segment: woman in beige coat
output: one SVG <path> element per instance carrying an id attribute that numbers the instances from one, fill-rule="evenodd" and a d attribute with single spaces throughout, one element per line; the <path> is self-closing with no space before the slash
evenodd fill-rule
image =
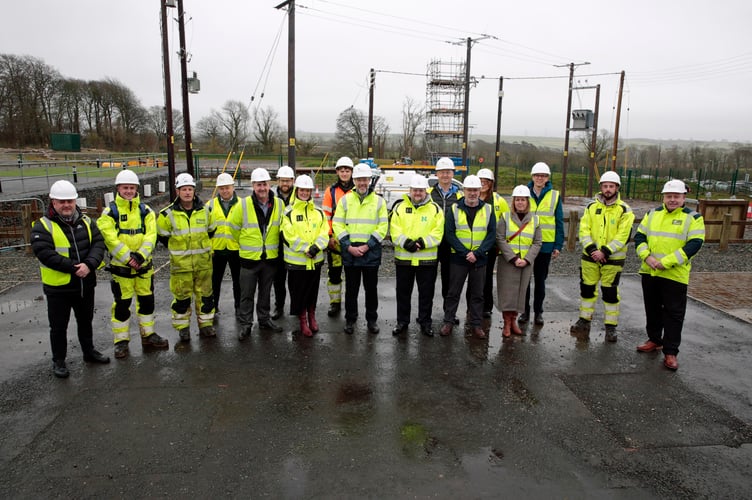
<path id="1" fill-rule="evenodd" d="M 496 235 L 497 245 L 500 251 L 497 269 L 497 306 L 503 316 L 503 336 L 508 337 L 513 333 L 519 335 L 523 334 L 516 322 L 518 312 L 524 311 L 526 292 L 533 270 L 532 265 L 541 248 L 541 229 L 536 215 L 530 212 L 530 192 L 527 186 L 521 185 L 513 188 L 511 210 L 498 220 Z"/>

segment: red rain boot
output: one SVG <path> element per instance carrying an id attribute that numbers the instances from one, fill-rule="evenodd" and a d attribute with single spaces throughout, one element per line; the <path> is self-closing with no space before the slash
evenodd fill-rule
<path id="1" fill-rule="evenodd" d="M 310 329 L 313 333 L 317 333 L 319 331 L 319 327 L 315 315 L 316 306 L 315 304 L 308 307 L 308 322 Z"/>
<path id="2" fill-rule="evenodd" d="M 300 330 L 301 334 L 307 337 L 312 337 L 313 333 L 309 327 L 307 320 L 307 314 L 305 310 L 299 314 L 298 317 L 300 325 Z"/>

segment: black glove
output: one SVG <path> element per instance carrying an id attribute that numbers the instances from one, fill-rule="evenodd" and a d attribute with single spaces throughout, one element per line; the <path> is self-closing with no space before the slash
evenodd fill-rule
<path id="1" fill-rule="evenodd" d="M 320 250 L 319 248 L 314 245 L 311 245 L 308 250 L 308 253 L 312 258 L 316 256 Z"/>
<path id="2" fill-rule="evenodd" d="M 419 249 L 425 249 L 426 247 L 423 237 L 416 239 L 417 244 L 419 245 Z"/>
<path id="3" fill-rule="evenodd" d="M 412 252 L 416 252 L 417 250 L 417 245 L 415 241 L 411 239 L 406 239 L 406 240 L 403 245 L 403 246 L 407 251 Z"/>
<path id="4" fill-rule="evenodd" d="M 143 256 L 140 254 L 136 252 L 130 252 L 130 257 L 136 261 L 139 265 L 143 264 L 145 260 Z"/>

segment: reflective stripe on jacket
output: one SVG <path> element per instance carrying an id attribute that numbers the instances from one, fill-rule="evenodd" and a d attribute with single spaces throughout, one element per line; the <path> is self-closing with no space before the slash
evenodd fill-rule
<path id="1" fill-rule="evenodd" d="M 533 195 L 530 199 L 531 206 L 530 210 L 535 213 L 538 217 L 541 229 L 542 242 L 554 242 L 556 235 L 556 220 L 555 213 L 557 205 L 559 201 L 560 195 L 558 191 L 551 189 L 545 193 L 538 203 Z"/>
<path id="2" fill-rule="evenodd" d="M 681 207 L 669 212 L 664 205 L 662 207 L 652 210 L 642 219 L 635 236 L 635 250 L 642 263 L 639 273 L 665 278 L 688 285 L 691 266 L 691 259 L 700 249 L 705 239 L 705 229 L 703 217 L 698 213 L 686 207 Z M 665 269 L 653 269 L 645 263 L 645 259 L 651 255 L 660 261 Z"/>
<path id="3" fill-rule="evenodd" d="M 208 202 L 207 206 L 210 216 L 210 231 L 215 231 L 211 239 L 212 247 L 215 250 L 224 250 L 239 251 L 239 245 L 234 235 L 240 228 L 230 222 L 231 213 L 239 207 L 239 200 L 237 196 L 234 192 L 230 202 L 230 207 L 226 215 L 219 197 L 218 196 Z"/>
<path id="4" fill-rule="evenodd" d="M 401 201 L 394 205 L 390 221 L 390 230 L 391 238 L 394 244 L 394 255 L 397 263 L 408 263 L 412 266 L 434 264 L 438 262 L 437 251 L 443 237 L 445 219 L 443 210 L 429 198 L 419 205 L 414 205 L 406 193 Z M 426 247 L 414 252 L 409 252 L 403 247 L 406 239 L 417 240 L 423 238 Z"/>
<path id="5" fill-rule="evenodd" d="M 280 228 L 282 215 L 284 211 L 284 203 L 275 196 L 270 196 L 269 200 L 272 205 L 269 209 L 266 227 L 262 227 L 257 216 L 254 195 L 246 196 L 239 204 L 239 208 L 230 215 L 230 222 L 239 228 L 237 233 L 240 259 L 259 260 L 274 259 L 279 256 Z"/>
<path id="6" fill-rule="evenodd" d="M 583 250 L 583 256 L 589 257 L 594 250 L 602 250 L 609 260 L 625 260 L 628 241 L 630 236 L 635 217 L 630 207 L 620 199 L 618 193 L 613 203 L 607 205 L 599 194 L 587 207 L 580 222 L 579 237 Z"/>
<path id="7" fill-rule="evenodd" d="M 479 207 L 478 213 L 476 213 L 472 229 L 469 225 L 466 212 L 464 210 L 460 210 L 456 204 L 450 207 L 454 218 L 456 230 L 455 234 L 462 245 L 470 251 L 474 251 L 478 249 L 488 233 L 487 227 L 491 221 L 491 217 L 493 213 L 491 205 L 484 203 Z M 457 251 L 452 247 L 452 253 Z"/>
<path id="8" fill-rule="evenodd" d="M 161 210 L 157 222 L 158 236 L 168 238 L 168 248 L 170 255 L 171 272 L 190 272 L 212 268 L 212 262 L 211 258 L 212 248 L 209 233 L 209 213 L 197 197 L 194 201 L 194 209 L 188 214 L 180 205 L 179 199 Z"/>
<path id="9" fill-rule="evenodd" d="M 327 246 L 329 228 L 324 211 L 314 206 L 313 200 L 303 201 L 295 198 L 285 210 L 282 220 L 281 228 L 285 241 L 283 249 L 285 263 L 290 267 L 297 269 L 313 270 L 317 266 L 323 264 L 324 256 L 324 250 Z M 313 245 L 319 250 L 313 258 L 307 256 L 306 251 Z"/>
<path id="10" fill-rule="evenodd" d="M 525 259 L 533 243 L 536 229 L 540 225 L 538 217 L 533 214 L 528 223 L 524 225 L 524 229 L 518 233 L 520 227 L 515 218 L 511 217 L 511 213 L 507 211 L 502 216 L 505 222 L 506 232 L 505 237 L 510 247 L 511 247 L 520 259 Z"/>
<path id="11" fill-rule="evenodd" d="M 146 215 L 142 218 L 139 196 L 135 196 L 132 200 L 125 200 L 118 193 L 114 201 L 117 213 L 112 213 L 110 207 L 106 207 L 97 221 L 97 226 L 102 234 L 108 251 L 110 255 L 110 265 L 130 269 L 127 265 L 131 258 L 131 253 L 137 253 L 143 257 L 142 265 L 147 265 L 151 260 L 157 238 L 156 215 L 152 209 L 146 206 Z M 118 218 L 117 222 L 114 217 Z"/>

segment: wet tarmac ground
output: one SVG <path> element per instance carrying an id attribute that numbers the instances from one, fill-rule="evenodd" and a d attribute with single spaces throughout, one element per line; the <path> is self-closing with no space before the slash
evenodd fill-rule
<path id="1" fill-rule="evenodd" d="M 292 333 L 296 318 L 281 320 L 285 333 L 264 333 L 254 329 L 250 339 L 239 343 L 228 283 L 217 324 L 218 338 L 199 339 L 194 321 L 191 343 L 179 343 L 169 321 L 170 295 L 166 281 L 156 281 L 157 330 L 170 338 L 170 350 L 143 352 L 136 333 L 131 342 L 131 357 L 104 365 L 84 364 L 72 325 L 69 329 L 69 380 L 52 377 L 46 311 L 40 285 L 24 284 L 0 295 L 0 424 L 0 498 L 158 497 L 387 498 L 750 498 L 752 479 L 752 325 L 690 299 L 677 373 L 664 369 L 660 353 L 638 354 L 634 347 L 644 340 L 644 317 L 638 276 L 622 277 L 622 313 L 617 344 L 604 343 L 600 308 L 588 343 L 569 336 L 569 327 L 577 319 L 578 283 L 573 277 L 550 276 L 544 327 L 529 325 L 524 336 L 502 341 L 499 312 L 488 322 L 489 340 L 467 338 L 459 325 L 451 337 L 423 337 L 413 322 L 407 335 L 392 337 L 395 315 L 394 278 L 380 280 L 380 335 L 368 334 L 362 318 L 353 337 L 343 334 L 344 318 L 329 319 L 323 306 L 318 315 L 322 332 L 309 339 Z M 112 357 L 112 339 L 109 327 L 111 296 L 107 282 L 99 282 L 94 323 L 96 344 Z M 435 329 L 440 326 L 440 296 L 434 306 Z M 327 303 L 322 285 L 320 305 Z"/>

